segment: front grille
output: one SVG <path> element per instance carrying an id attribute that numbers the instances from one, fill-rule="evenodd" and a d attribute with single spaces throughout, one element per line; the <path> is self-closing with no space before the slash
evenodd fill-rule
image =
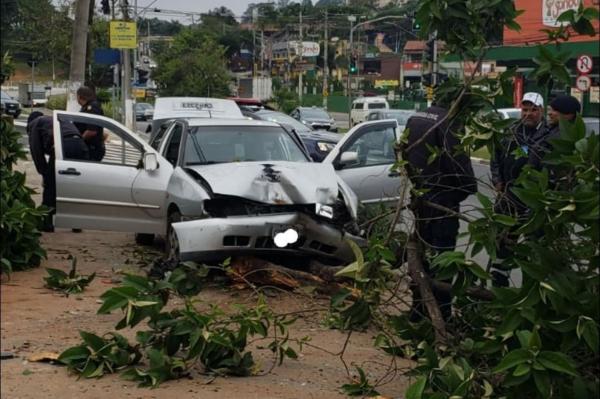
<path id="1" fill-rule="evenodd" d="M 248 246 L 248 245 L 250 241 L 250 237 L 248 236 L 236 236 L 230 235 L 232 236 L 225 236 L 223 239 L 223 246 L 236 247 L 243 247 Z"/>
<path id="2" fill-rule="evenodd" d="M 333 246 L 323 243 L 319 241 L 313 240 L 309 245 L 310 248 L 323 253 L 332 254 L 336 251 L 337 247 Z"/>

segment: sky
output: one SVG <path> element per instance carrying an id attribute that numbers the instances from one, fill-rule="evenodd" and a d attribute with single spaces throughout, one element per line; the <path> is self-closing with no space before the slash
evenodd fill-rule
<path id="1" fill-rule="evenodd" d="M 146 16 L 150 18 L 156 17 L 162 19 L 174 19 L 184 23 L 191 23 L 191 16 L 187 17 L 183 16 L 178 16 L 174 13 L 170 13 L 167 11 L 178 11 L 198 13 L 203 13 L 218 7 L 224 6 L 232 10 L 236 16 L 241 16 L 250 3 L 268 2 L 268 0 L 155 0 L 137 0 L 138 9 L 140 10 L 149 6 L 149 10 L 157 8 L 165 11 L 161 13 L 148 12 Z M 132 6 L 136 0 L 129 0 Z"/>

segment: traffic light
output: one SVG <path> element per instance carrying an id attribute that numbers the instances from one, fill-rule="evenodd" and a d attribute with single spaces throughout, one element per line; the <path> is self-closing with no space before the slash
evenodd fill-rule
<path id="1" fill-rule="evenodd" d="M 109 1 L 111 0 L 101 0 L 101 6 L 102 12 L 105 16 L 106 15 L 110 14 L 110 6 Z"/>
<path id="2" fill-rule="evenodd" d="M 435 38 L 434 40 L 433 38 L 428 40 L 425 44 L 424 57 L 426 61 L 430 62 L 434 62 L 435 58 Z"/>
<path id="3" fill-rule="evenodd" d="M 412 24 L 412 28 L 413 32 L 416 32 L 420 31 L 421 27 L 420 23 L 415 19 L 413 19 Z"/>
<path id="4" fill-rule="evenodd" d="M 357 62 L 356 57 L 352 56 L 350 60 L 349 71 L 351 73 L 356 73 L 357 71 Z"/>

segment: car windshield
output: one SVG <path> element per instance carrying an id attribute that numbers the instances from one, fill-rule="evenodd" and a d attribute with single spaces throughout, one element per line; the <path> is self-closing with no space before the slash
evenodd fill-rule
<path id="1" fill-rule="evenodd" d="M 402 111 L 389 111 L 385 113 L 385 119 L 395 119 L 397 120 L 399 125 L 405 125 L 412 114 L 412 112 Z"/>
<path id="2" fill-rule="evenodd" d="M 521 116 L 521 112 L 520 110 L 517 110 L 513 111 L 506 111 L 506 113 L 508 116 L 508 118 L 515 119 L 519 119 Z"/>
<path id="3" fill-rule="evenodd" d="M 310 108 L 308 109 L 303 109 L 301 110 L 301 114 L 302 118 L 317 119 L 325 119 L 329 121 L 330 117 L 323 109 L 317 108 Z"/>
<path id="4" fill-rule="evenodd" d="M 201 126 L 199 127 L 191 127 L 186 142 L 184 164 L 189 165 L 201 165 L 219 163 L 265 161 L 277 161 L 308 162 L 307 158 L 296 142 L 284 130 L 279 127 L 251 126 Z"/>
<path id="5" fill-rule="evenodd" d="M 147 103 L 136 103 L 135 105 L 136 109 L 143 110 L 148 109 L 152 109 L 152 105 Z"/>
<path id="6" fill-rule="evenodd" d="M 8 100 L 12 99 L 11 97 L 6 94 L 6 93 L 2 91 L 0 95 L 1 95 L 1 99 L 4 100 Z"/>
<path id="7" fill-rule="evenodd" d="M 273 122 L 279 123 L 294 130 L 299 133 L 304 132 L 308 132 L 312 130 L 305 125 L 290 116 L 282 113 L 276 112 L 270 112 L 260 111 L 255 113 L 258 116 L 263 120 L 267 120 Z"/>

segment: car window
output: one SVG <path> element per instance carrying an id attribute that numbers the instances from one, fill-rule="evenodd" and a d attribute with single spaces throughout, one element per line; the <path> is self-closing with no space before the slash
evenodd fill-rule
<path id="1" fill-rule="evenodd" d="M 260 111 L 256 113 L 261 119 L 282 124 L 290 127 L 298 132 L 308 132 L 312 130 L 302 123 L 295 119 L 285 114 L 278 112 L 269 112 L 271 111 L 263 112 Z"/>
<path id="2" fill-rule="evenodd" d="M 11 97 L 6 94 L 6 93 L 2 91 L 1 93 L 0 91 L 1 99 L 4 100 L 8 100 L 12 99 Z"/>
<path id="3" fill-rule="evenodd" d="M 386 104 L 384 103 L 368 103 L 368 109 L 384 109 L 386 108 Z"/>
<path id="4" fill-rule="evenodd" d="M 151 140 L 150 144 L 154 149 L 159 150 L 160 146 L 161 143 L 165 135 L 165 134 L 170 126 L 170 124 L 165 121 L 161 122 L 159 121 L 155 121 L 156 123 L 160 125 L 159 129 L 155 136 Z"/>
<path id="5" fill-rule="evenodd" d="M 385 113 L 385 119 L 395 119 L 397 120 L 399 125 L 405 125 L 412 114 L 412 112 L 400 111 L 389 111 Z"/>
<path id="6" fill-rule="evenodd" d="M 118 126 L 107 121 L 89 118 L 83 115 L 60 115 L 59 120 L 62 130 L 74 128 L 79 131 L 84 127 L 87 129 L 93 126 L 97 126 L 102 127 L 105 149 L 104 157 L 99 161 L 93 161 L 87 160 L 84 162 L 94 162 L 106 164 L 135 167 L 140 167 L 143 154 L 143 146 L 132 138 L 129 134 Z M 65 150 L 65 139 L 63 136 L 63 155 L 64 159 L 75 160 L 66 157 Z"/>
<path id="7" fill-rule="evenodd" d="M 375 127 L 365 127 L 363 133 L 358 132 L 356 136 L 349 140 L 344 151 L 352 151 L 357 152 L 358 159 L 356 163 L 346 167 L 356 167 L 377 165 L 394 163 L 396 159 L 394 149 L 395 139 L 395 133 L 392 127 L 373 126 Z"/>
<path id="8" fill-rule="evenodd" d="M 359 102 L 360 103 L 354 103 L 353 105 L 353 109 L 361 109 L 362 111 L 363 107 L 363 103 Z"/>
<path id="9" fill-rule="evenodd" d="M 177 163 L 178 159 L 181 140 L 182 137 L 183 127 L 180 123 L 175 123 L 171 132 L 168 137 L 168 141 L 163 150 L 163 155 L 174 167 Z"/>
<path id="10" fill-rule="evenodd" d="M 325 119 L 330 119 L 329 115 L 322 109 L 318 108 L 312 108 L 308 109 L 303 109 L 302 112 L 302 117 L 304 118 Z"/>
<path id="11" fill-rule="evenodd" d="M 250 126 L 200 126 L 191 128 L 189 134 L 186 139 L 184 163 L 187 165 L 237 162 L 273 161 L 309 162 L 309 161 L 298 145 L 287 132 L 280 127 Z"/>
<path id="12" fill-rule="evenodd" d="M 371 112 L 368 116 L 367 120 L 378 120 L 379 118 L 379 114 L 376 112 Z"/>

